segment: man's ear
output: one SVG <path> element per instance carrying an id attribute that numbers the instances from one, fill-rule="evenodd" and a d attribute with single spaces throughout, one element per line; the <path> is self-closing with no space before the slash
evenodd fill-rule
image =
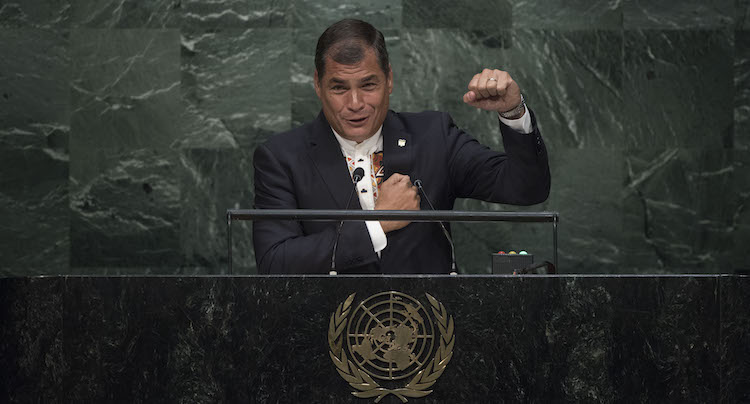
<path id="1" fill-rule="evenodd" d="M 321 94 L 320 92 L 320 88 L 317 68 L 314 73 L 314 85 L 315 91 L 318 97 L 320 98 Z"/>
<path id="2" fill-rule="evenodd" d="M 394 85 L 393 78 L 393 70 L 390 64 L 389 65 L 389 73 L 387 78 L 388 90 L 389 94 L 391 94 L 393 90 L 393 83 Z"/>

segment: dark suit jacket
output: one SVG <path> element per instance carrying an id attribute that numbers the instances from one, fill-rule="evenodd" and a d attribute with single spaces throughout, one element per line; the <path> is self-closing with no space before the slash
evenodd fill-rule
<path id="1" fill-rule="evenodd" d="M 452 210 L 456 198 L 473 198 L 486 201 L 522 205 L 540 203 L 547 199 L 550 186 L 550 176 L 546 150 L 532 112 L 533 134 L 520 134 L 500 122 L 505 153 L 492 151 L 456 126 L 448 114 L 439 112 L 399 113 L 389 111 L 383 126 L 383 155 L 386 179 L 395 172 L 409 175 L 412 181 L 420 178 L 429 198 L 438 210 Z M 293 130 L 273 136 L 255 150 L 255 207 L 261 209 L 344 209 L 353 187 L 345 159 L 327 121 L 321 111 L 317 119 Z M 450 247 L 437 223 L 412 223 L 402 229 L 387 234 L 388 244 L 379 257 L 375 253 L 364 222 L 347 221 L 343 225 L 336 256 L 337 269 L 340 274 L 353 273 L 448 273 L 450 269 Z M 329 273 L 337 222 L 257 221 L 253 226 L 256 261 L 260 273 L 282 274 L 295 273 Z M 353 197 L 350 209 L 361 209 L 358 198 Z M 399 138 L 407 140 L 404 147 L 398 147 Z M 429 209 L 423 197 L 421 209 Z"/>

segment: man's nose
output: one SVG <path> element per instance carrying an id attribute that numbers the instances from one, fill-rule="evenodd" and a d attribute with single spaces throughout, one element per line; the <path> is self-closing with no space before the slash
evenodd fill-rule
<path id="1" fill-rule="evenodd" d="M 357 89 L 353 89 L 350 94 L 349 103 L 348 107 L 352 110 L 356 110 L 354 111 L 360 110 L 364 107 L 364 103 L 362 99 L 360 91 Z"/>

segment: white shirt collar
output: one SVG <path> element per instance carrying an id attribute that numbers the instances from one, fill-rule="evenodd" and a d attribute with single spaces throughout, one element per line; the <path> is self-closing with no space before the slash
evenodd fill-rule
<path id="1" fill-rule="evenodd" d="M 369 155 L 377 151 L 382 149 L 383 140 L 382 139 L 382 131 L 383 125 L 376 131 L 374 135 L 360 143 L 343 138 L 331 127 L 333 133 L 345 154 L 350 156 Z"/>

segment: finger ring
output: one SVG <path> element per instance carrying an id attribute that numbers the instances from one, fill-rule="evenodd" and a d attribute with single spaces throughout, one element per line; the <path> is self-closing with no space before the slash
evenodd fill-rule
<path id="1" fill-rule="evenodd" d="M 487 80 L 490 81 L 497 81 L 497 79 L 493 77 L 491 77 Z"/>

